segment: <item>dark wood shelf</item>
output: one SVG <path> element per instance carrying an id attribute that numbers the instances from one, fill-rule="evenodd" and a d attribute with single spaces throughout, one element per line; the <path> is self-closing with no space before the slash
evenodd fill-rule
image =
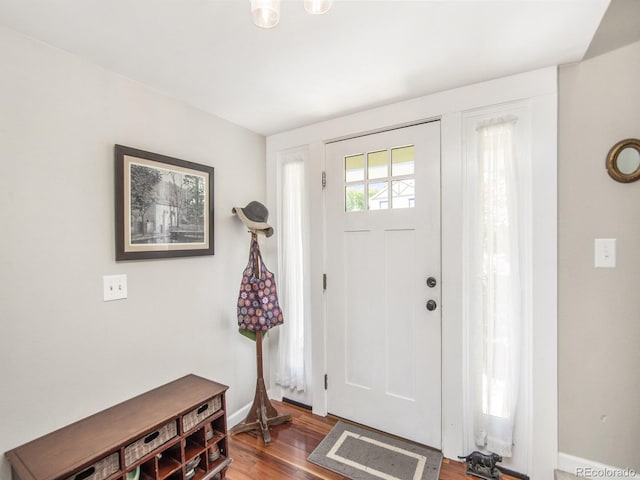
<path id="1" fill-rule="evenodd" d="M 216 430 L 214 430 L 214 435 L 211 439 L 207 440 L 207 445 L 208 447 L 212 446 L 217 443 L 226 438 L 226 434 Z"/>
<path id="2" fill-rule="evenodd" d="M 220 418 L 224 415 L 224 413 L 223 411 L 219 411 L 215 413 L 209 418 L 206 420 L 212 422 Z"/>
<path id="3" fill-rule="evenodd" d="M 71 478 L 92 468 L 96 471 L 83 480 L 126 480 L 124 466 L 126 448 L 128 460 L 127 472 L 141 466 L 140 480 L 184 480 L 184 467 L 187 462 L 204 453 L 211 444 L 219 442 L 221 451 L 228 453 L 228 440 L 226 434 L 226 386 L 195 375 L 189 375 L 138 396 L 4 453 L 12 466 L 13 480 L 51 480 Z M 215 462 L 211 464 L 204 454 L 193 480 L 207 480 L 219 472 L 224 479 L 228 463 Z M 182 431 L 183 418 L 192 419 L 197 413 L 200 419 L 203 404 L 214 401 L 216 410 L 187 432 Z M 210 429 L 215 421 L 215 434 L 211 443 L 205 440 L 205 425 Z M 176 422 L 177 430 L 162 430 L 172 422 Z M 153 437 L 154 432 L 163 432 L 161 438 Z"/>
<path id="4" fill-rule="evenodd" d="M 205 446 L 200 445 L 193 441 L 187 440 L 185 448 L 185 464 L 200 454 L 205 450 Z"/>
<path id="5" fill-rule="evenodd" d="M 170 457 L 167 459 L 164 458 L 158 462 L 158 479 L 164 479 L 168 477 L 183 467 L 180 461 Z"/>
<path id="6" fill-rule="evenodd" d="M 203 480 L 207 480 L 218 473 L 226 471 L 229 465 L 232 461 L 232 459 L 224 456 L 222 456 L 217 460 L 211 465 L 210 465 L 206 475 Z M 224 479 L 224 473 L 222 477 Z"/>

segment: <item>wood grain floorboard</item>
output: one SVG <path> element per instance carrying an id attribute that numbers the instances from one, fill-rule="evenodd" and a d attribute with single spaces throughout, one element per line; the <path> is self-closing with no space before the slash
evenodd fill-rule
<path id="1" fill-rule="evenodd" d="M 348 478 L 320 467 L 307 461 L 308 457 L 336 423 L 337 419 L 330 417 L 320 417 L 304 409 L 287 404 L 274 401 L 272 403 L 279 413 L 288 413 L 292 415 L 292 422 L 270 428 L 272 443 L 268 446 L 264 446 L 262 438 L 257 432 L 242 433 L 230 438 L 229 445 L 229 453 L 233 460 L 227 472 L 227 480 L 348 480 Z M 444 459 L 440 474 L 440 480 L 477 480 L 477 477 L 469 476 L 465 474 L 465 463 Z M 503 480 L 515 480 L 507 476 L 502 476 Z"/>

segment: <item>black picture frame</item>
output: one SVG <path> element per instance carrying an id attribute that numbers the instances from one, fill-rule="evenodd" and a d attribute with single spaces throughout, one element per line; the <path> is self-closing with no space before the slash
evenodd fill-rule
<path id="1" fill-rule="evenodd" d="M 214 255 L 214 168 L 180 159 L 121 145 L 115 145 L 115 233 L 116 261 L 209 255 Z"/>

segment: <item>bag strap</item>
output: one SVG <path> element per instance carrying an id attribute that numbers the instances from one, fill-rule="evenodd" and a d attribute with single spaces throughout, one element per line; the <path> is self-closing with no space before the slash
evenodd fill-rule
<path id="1" fill-rule="evenodd" d="M 256 262 L 258 266 L 257 278 L 262 278 L 265 274 L 266 269 L 257 240 L 256 240 L 255 244 L 254 257 Z"/>
<path id="2" fill-rule="evenodd" d="M 252 235 L 252 239 L 250 249 L 249 263 L 247 267 L 250 271 L 252 278 L 259 279 L 265 269 L 264 264 L 260 251 L 259 246 L 257 239 L 257 235 Z"/>
<path id="3" fill-rule="evenodd" d="M 266 275 L 267 270 L 268 271 L 262 257 L 260 250 L 258 248 L 257 253 L 258 251 L 258 257 L 260 269 L 260 276 Z"/>
<path id="4" fill-rule="evenodd" d="M 250 244 L 249 252 L 249 256 L 247 265 L 245 269 L 252 277 L 255 276 L 255 249 L 254 240 L 252 236 L 252 240 Z"/>

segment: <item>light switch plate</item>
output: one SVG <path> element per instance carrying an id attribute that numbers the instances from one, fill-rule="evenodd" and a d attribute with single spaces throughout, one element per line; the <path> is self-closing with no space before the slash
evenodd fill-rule
<path id="1" fill-rule="evenodd" d="M 104 301 L 109 301 L 122 299 L 126 299 L 128 295 L 127 288 L 127 274 L 122 274 L 120 275 L 107 275 L 103 276 Z"/>
<path id="2" fill-rule="evenodd" d="M 595 253 L 595 267 L 600 268 L 616 268 L 616 239 L 595 239 L 595 245 L 594 249 Z"/>

